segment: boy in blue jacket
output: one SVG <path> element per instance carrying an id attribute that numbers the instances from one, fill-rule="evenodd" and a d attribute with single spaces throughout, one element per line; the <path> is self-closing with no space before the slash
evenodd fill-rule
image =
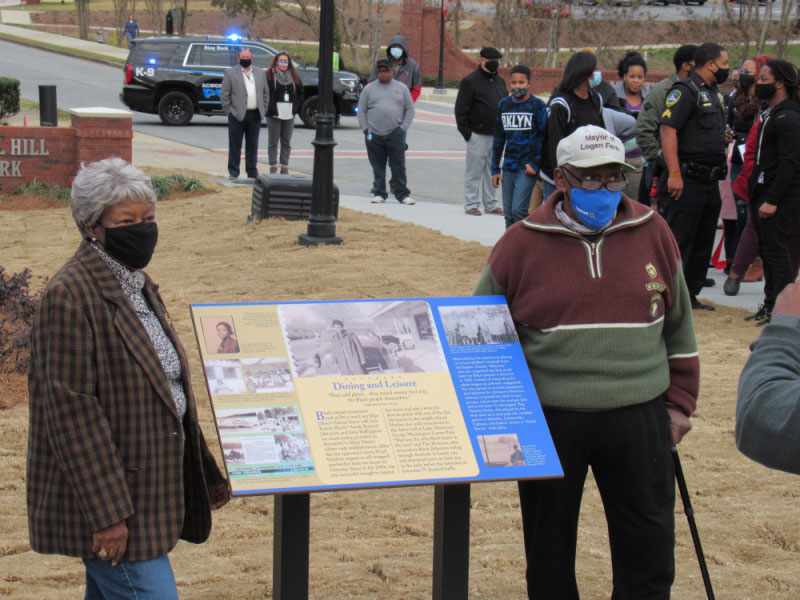
<path id="1" fill-rule="evenodd" d="M 502 180 L 502 193 L 504 217 L 507 227 L 527 217 L 530 200 L 540 166 L 542 144 L 547 116 L 545 103 L 540 99 L 532 95 L 529 91 L 531 72 L 527 66 L 517 65 L 512 68 L 510 77 L 511 95 L 501 99 L 499 103 L 492 148 L 492 183 L 496 189 Z M 500 166 L 501 156 L 503 160 L 502 173 Z"/>

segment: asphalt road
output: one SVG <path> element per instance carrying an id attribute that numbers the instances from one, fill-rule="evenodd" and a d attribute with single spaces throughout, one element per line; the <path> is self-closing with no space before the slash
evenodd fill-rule
<path id="1" fill-rule="evenodd" d="M 56 85 L 58 106 L 62 109 L 95 106 L 125 108 L 118 97 L 123 80 L 122 69 L 0 41 L 0 74 L 21 80 L 21 97 L 38 102 L 38 85 Z M 414 198 L 453 203 L 462 203 L 465 144 L 455 128 L 451 103 L 417 102 L 416 107 L 417 115 L 408 135 L 409 150 L 407 156 L 408 184 Z M 133 124 L 134 131 L 220 152 L 220 175 L 226 174 L 227 154 L 227 127 L 225 118 L 197 116 L 186 127 L 169 127 L 162 125 L 157 115 L 134 113 Z M 334 134 L 338 144 L 335 150 L 335 181 L 343 194 L 368 196 L 372 181 L 371 171 L 366 156 L 363 136 L 354 117 L 343 117 Z M 303 127 L 298 117 L 292 143 L 293 147 L 290 168 L 294 171 L 311 174 L 313 170 L 313 140 L 315 132 Z M 267 170 L 267 131 L 265 126 L 261 132 L 259 159 L 261 170 Z"/>

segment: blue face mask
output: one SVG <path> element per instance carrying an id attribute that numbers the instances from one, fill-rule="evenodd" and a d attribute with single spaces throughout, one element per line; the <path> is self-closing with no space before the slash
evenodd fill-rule
<path id="1" fill-rule="evenodd" d="M 402 48 L 394 47 L 390 49 L 390 53 L 393 58 L 398 59 L 402 56 L 404 52 Z"/>
<path id="2" fill-rule="evenodd" d="M 592 78 L 590 80 L 590 85 L 591 87 L 595 87 L 601 83 L 602 79 L 602 75 L 601 71 L 594 71 L 593 74 Z"/>
<path id="3" fill-rule="evenodd" d="M 621 200 L 622 191 L 613 192 L 604 188 L 592 191 L 579 188 L 571 188 L 570 204 L 581 222 L 592 229 L 599 229 L 611 222 Z"/>

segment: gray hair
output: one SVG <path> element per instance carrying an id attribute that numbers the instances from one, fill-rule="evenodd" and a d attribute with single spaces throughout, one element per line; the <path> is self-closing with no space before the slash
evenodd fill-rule
<path id="1" fill-rule="evenodd" d="M 98 224 L 107 208 L 128 200 L 156 205 L 156 196 L 149 177 L 140 170 L 121 158 L 109 158 L 82 166 L 71 186 L 71 207 L 73 217 L 82 236 L 86 233 L 86 227 Z"/>

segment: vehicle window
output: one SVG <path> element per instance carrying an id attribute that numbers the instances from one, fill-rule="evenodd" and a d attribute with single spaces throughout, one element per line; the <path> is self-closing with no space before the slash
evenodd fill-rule
<path id="1" fill-rule="evenodd" d="M 221 44 L 205 43 L 192 44 L 187 57 L 186 64 L 194 66 L 223 67 L 229 67 L 233 65 L 233 53 L 230 46 Z"/>
<path id="2" fill-rule="evenodd" d="M 157 44 L 142 44 L 139 49 L 136 58 L 137 62 L 153 63 L 150 61 L 155 60 L 160 65 L 167 65 L 175 53 L 179 46 L 177 43 L 159 43 Z"/>
<path id="3" fill-rule="evenodd" d="M 250 50 L 253 56 L 254 66 L 265 69 L 271 64 L 274 54 L 261 47 L 247 45 L 242 47 Z"/>

